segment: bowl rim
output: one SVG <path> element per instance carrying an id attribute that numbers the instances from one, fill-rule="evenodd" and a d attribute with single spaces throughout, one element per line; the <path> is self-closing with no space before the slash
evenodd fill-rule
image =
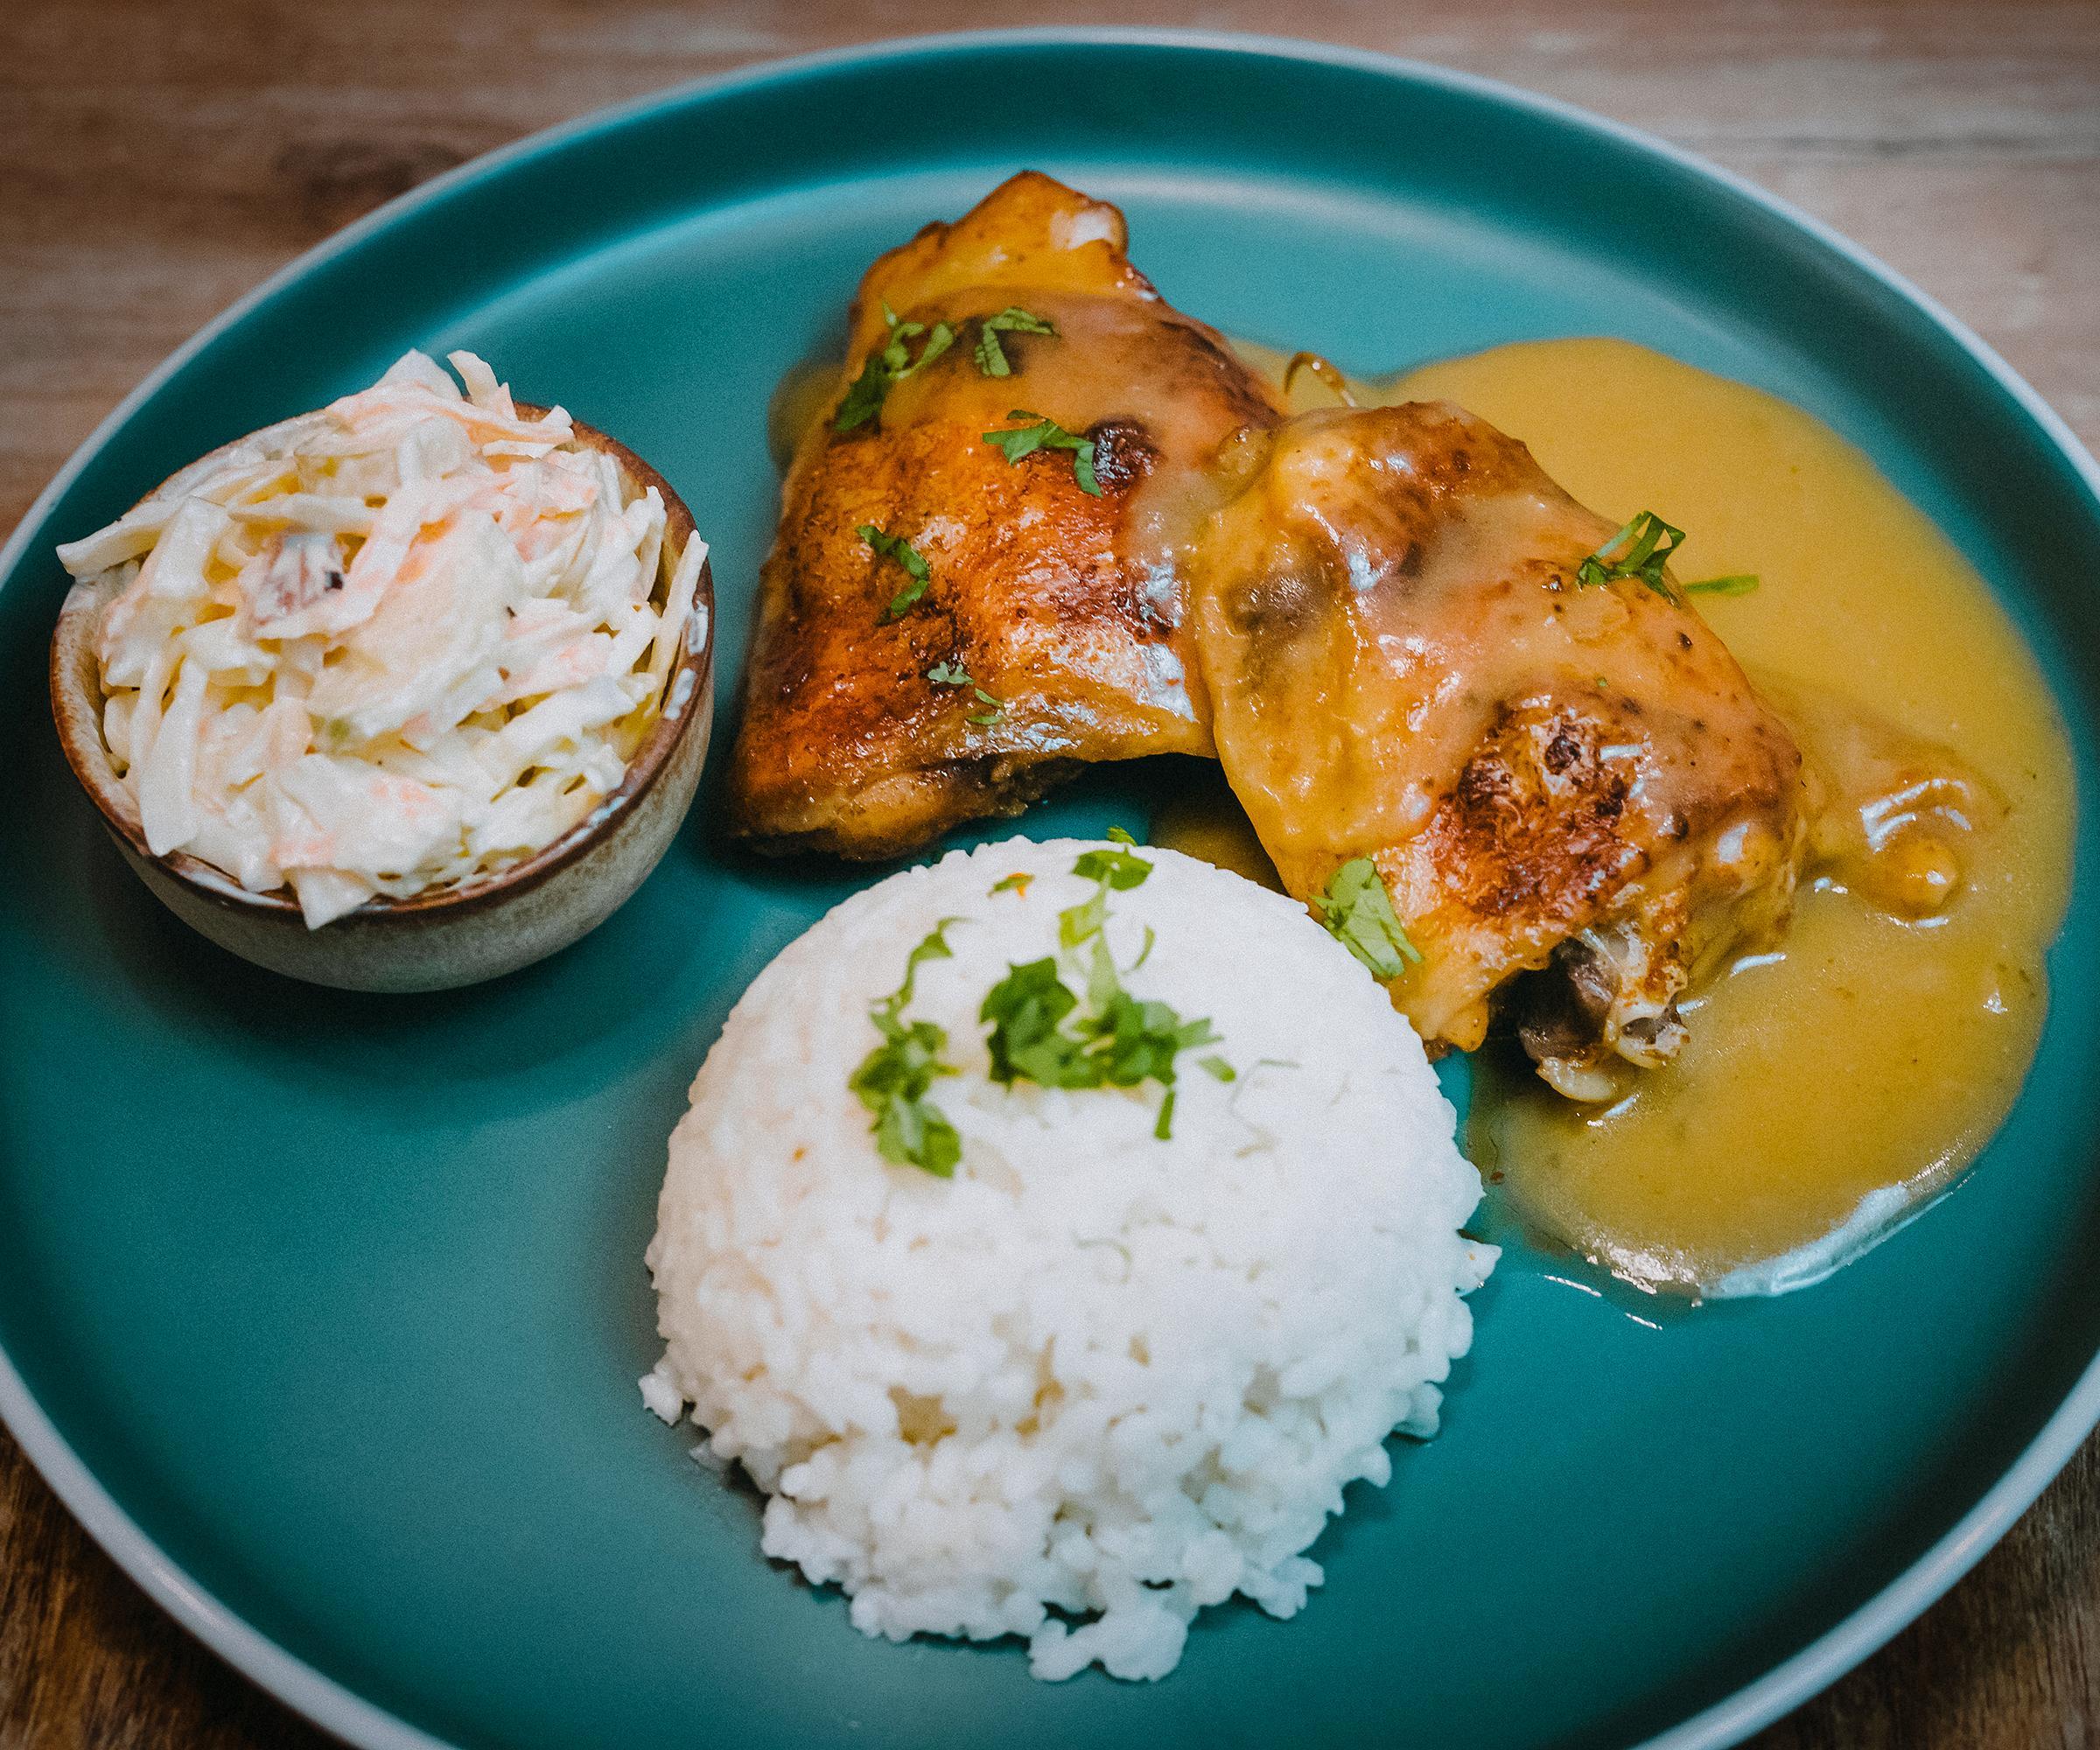
<path id="1" fill-rule="evenodd" d="M 2018 407 L 2098 501 L 2100 467 L 2064 420 L 1998 352 L 1936 299 L 1829 224 L 1758 184 L 1647 130 L 1500 80 L 1382 52 L 1268 34 L 1183 27 L 1063 24 L 920 34 L 765 60 L 657 89 L 524 136 L 432 178 L 323 240 L 238 298 L 169 355 L 96 426 L 39 494 L 0 551 L 0 587 L 12 575 L 55 506 L 105 444 L 193 356 L 276 292 L 407 214 L 494 173 L 668 107 L 897 58 L 1034 46 L 1166 48 L 1352 70 L 1453 93 L 1555 122 L 1637 150 L 1714 186 L 1808 239 L 1920 314 Z M 1726 1750 L 1827 1686 L 1886 1643 L 1974 1566 L 2067 1464 L 2100 1420 L 2100 1354 L 2096 1354 L 2026 1448 L 1940 1538 L 1879 1591 L 1802 1648 L 1714 1703 L 1634 1746 L 1632 1750 Z M 144 1531 L 62 1435 L 0 1348 L 0 1419 L 83 1527 L 158 1606 L 228 1662 L 314 1723 L 365 1750 L 456 1750 L 282 1647 L 200 1585 Z"/>
<path id="2" fill-rule="evenodd" d="M 703 555 L 689 616 L 664 681 L 656 714 L 615 787 L 585 817 L 517 863 L 468 881 L 400 898 L 376 894 L 336 920 L 367 928 L 401 920 L 438 920 L 472 915 L 538 886 L 571 865 L 609 836 L 655 783 L 696 719 L 707 715 L 717 619 L 710 556 Z M 231 873 L 185 850 L 151 851 L 136 803 L 109 767 L 109 751 L 102 735 L 99 680 L 82 681 L 83 655 L 77 648 L 101 603 L 87 599 L 94 582 L 82 578 L 67 592 L 53 626 L 47 668 L 52 717 L 66 764 L 110 830 L 136 858 L 212 903 L 251 915 L 304 926 L 303 911 L 288 885 L 256 892 L 243 887 Z M 667 578 L 698 533 L 692 512 L 660 472 L 615 438 L 570 416 L 576 442 L 611 458 L 637 496 L 654 486 L 665 506 L 666 528 L 659 565 Z M 522 418 L 544 417 L 550 408 L 520 400 L 514 406 Z M 185 470 L 171 475 L 136 501 L 150 500 Z M 247 439 L 237 438 L 205 453 L 201 462 Z M 680 682 L 692 676 L 688 699 L 675 704 Z M 703 617 L 698 648 L 691 638 L 695 613 Z"/>

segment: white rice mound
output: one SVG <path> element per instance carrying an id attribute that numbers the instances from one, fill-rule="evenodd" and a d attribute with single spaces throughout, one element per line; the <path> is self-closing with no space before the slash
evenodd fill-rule
<path id="1" fill-rule="evenodd" d="M 993 1083 L 977 1007 L 1008 968 L 1055 950 L 1058 914 L 1096 890 L 1069 872 L 1088 843 L 1014 839 L 897 874 L 846 900 L 780 954 L 743 995 L 693 1084 L 690 1110 L 672 1135 L 656 1236 L 648 1250 L 667 1348 L 642 1396 L 668 1422 L 690 1404 L 706 1463 L 739 1462 L 766 1494 L 763 1550 L 851 1595 L 851 1621 L 868 1635 L 1027 1636 L 1034 1676 L 1063 1679 L 1096 1662 L 1118 1678 L 1159 1678 L 1175 1666 L 1196 1610 L 1241 1592 L 1278 1618 L 1294 1614 L 1323 1574 L 1303 1553 L 1354 1480 L 1389 1481 L 1388 1434 L 1435 1432 L 1443 1381 L 1472 1338 L 1465 1293 L 1483 1281 L 1497 1254 L 1457 1232 L 1481 1194 L 1418 1036 L 1368 973 L 1292 900 L 1174 851 L 1141 847 L 1152 874 L 1110 899 L 1109 942 L 1124 969 L 1158 936 L 1125 988 L 1214 1023 L 1222 1041 L 1182 1053 L 1171 1140 L 1155 1138 L 1160 1088 L 1067 1090 Z M 878 1040 L 867 1007 L 899 985 L 909 949 L 944 919 L 954 958 L 923 964 L 906 1018 L 938 1021 L 960 1073 L 930 1091 L 963 1139 L 953 1179 L 881 1159 L 847 1079 Z M 1214 1051 L 1238 1071 L 1222 1084 L 1193 1060 Z M 1024 893 L 988 890 L 1016 872 L 1036 878 Z"/>

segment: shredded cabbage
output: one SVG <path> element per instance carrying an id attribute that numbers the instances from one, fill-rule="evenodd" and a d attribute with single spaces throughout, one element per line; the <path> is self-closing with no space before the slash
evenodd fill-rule
<path id="1" fill-rule="evenodd" d="M 581 444 L 564 410 L 525 419 L 486 362 L 465 351 L 449 356 L 466 391 L 430 357 L 411 351 L 373 386 L 205 458 L 108 527 L 57 550 L 75 578 L 108 580 L 112 592 L 96 630 L 107 746 L 156 855 L 182 849 L 258 893 L 289 886 L 314 928 L 381 894 L 399 899 L 477 880 L 533 855 L 584 819 L 618 783 L 664 701 L 664 687 L 690 619 L 706 545 L 696 536 L 673 559 L 658 491 L 629 494 L 612 458 Z"/>

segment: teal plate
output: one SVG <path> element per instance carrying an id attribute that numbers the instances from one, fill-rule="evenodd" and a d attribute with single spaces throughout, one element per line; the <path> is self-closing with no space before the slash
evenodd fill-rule
<path id="1" fill-rule="evenodd" d="M 2023 1509 L 2100 1415 L 2100 1176 L 2090 1068 L 2100 1051 L 2100 884 L 2094 879 L 2096 471 L 2057 420 L 1978 342 L 1852 248 L 1760 193 L 1628 131 L 1488 83 L 1354 53 L 1257 41 L 1095 32 L 909 42 L 749 72 L 556 131 L 440 179 L 315 251 L 183 349 L 74 458 L 0 558 L 0 1410 L 75 1512 L 164 1606 L 294 1705 L 361 1746 L 1074 1745 L 1716 1746 L 1734 1740 L 1858 1660 L 1950 1584 Z M 44 704 L 43 654 L 64 583 L 51 553 L 211 444 L 365 382 L 406 347 L 474 346 L 534 400 L 559 400 L 661 467 L 713 538 L 727 661 L 739 650 L 775 504 L 764 409 L 783 368 L 840 333 L 842 304 L 870 256 L 1031 164 L 1124 206 L 1140 262 L 1174 302 L 1228 331 L 1380 372 L 1514 339 L 1595 332 L 1634 338 L 1800 402 L 1858 442 L 1978 563 L 2032 640 L 2080 747 L 2080 874 L 2040 1055 L 2020 1106 L 1970 1179 L 1882 1248 L 1815 1290 L 1645 1325 L 1521 1247 L 1478 1298 L 1479 1338 L 1435 1443 L 1399 1450 L 1390 1490 L 1359 1489 L 1315 1550 L 1328 1579 L 1294 1623 L 1232 1606 L 1206 1614 L 1167 1682 L 1032 1684 L 1019 1646 L 886 1645 L 853 1633 L 843 1602 L 761 1559 L 754 1496 L 696 1467 L 635 1392 L 655 1353 L 644 1249 L 669 1127 L 731 1002 L 768 957 L 863 875 L 746 861 L 721 849 L 707 799 L 640 896 L 578 948 L 494 986 L 431 998 L 360 999 L 276 981 L 192 936 L 124 871 L 63 768 Z M 1100 772 L 1024 822 L 1043 835 L 1136 817 L 1187 773 L 1168 762 Z"/>

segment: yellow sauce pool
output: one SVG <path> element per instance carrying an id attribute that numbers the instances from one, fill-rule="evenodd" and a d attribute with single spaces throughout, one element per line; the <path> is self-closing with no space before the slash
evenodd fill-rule
<path id="1" fill-rule="evenodd" d="M 1847 860 L 1838 845 L 1810 865 L 1792 926 L 1776 946 L 1722 969 L 1687 1008 L 1690 1042 L 1670 1068 L 1629 1077 L 1615 1102 L 1580 1106 L 1550 1092 L 1514 1049 L 1479 1054 L 1468 1150 L 1524 1222 L 1639 1285 L 1706 1293 L 1772 1292 L 1813 1280 L 1885 1233 L 1970 1160 L 2006 1117 L 2032 1060 L 2047 1005 L 2042 956 L 2064 914 L 2070 868 L 2074 776 L 2067 741 L 2035 664 L 1976 572 L 1864 456 L 1810 416 L 1774 398 L 1622 341 L 1585 340 L 1522 344 L 1433 366 L 1357 393 L 1368 400 L 1450 398 L 1526 441 L 1547 471 L 1583 502 L 1616 522 L 1650 508 L 1688 533 L 1673 568 L 1681 580 L 1753 572 L 1761 581 L 1750 594 L 1701 598 L 1698 607 L 1768 692 L 1843 803 L 1831 817 L 1905 827 L 1906 785 L 1917 777 L 1932 832 Z M 1217 798 L 1199 798 L 1156 823 L 1155 837 L 1253 874 L 1245 828 Z M 1327 404 L 1330 391 L 1301 376 L 1299 404 Z"/>

